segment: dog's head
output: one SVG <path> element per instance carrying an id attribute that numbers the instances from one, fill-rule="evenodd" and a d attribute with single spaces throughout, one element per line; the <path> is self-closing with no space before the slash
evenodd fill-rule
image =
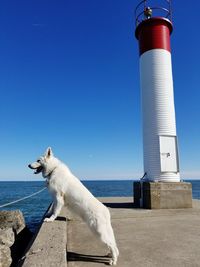
<path id="1" fill-rule="evenodd" d="M 28 167 L 35 170 L 34 174 L 38 174 L 42 172 L 43 177 L 45 177 L 49 176 L 56 167 L 57 160 L 56 159 L 53 155 L 52 149 L 49 146 L 46 151 L 44 155 L 44 156 L 39 157 L 38 160 L 28 165 Z"/>

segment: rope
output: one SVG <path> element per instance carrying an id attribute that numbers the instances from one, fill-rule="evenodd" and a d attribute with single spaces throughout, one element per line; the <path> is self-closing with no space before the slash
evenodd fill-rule
<path id="1" fill-rule="evenodd" d="M 143 176 L 143 177 L 140 178 L 141 181 L 144 180 L 144 179 L 147 174 L 146 171 Z"/>
<path id="2" fill-rule="evenodd" d="M 1 208 L 11 205 L 15 203 L 17 203 L 24 200 L 32 197 L 40 193 L 46 189 L 46 187 L 44 187 L 44 188 L 32 194 L 17 200 L 4 204 L 0 206 L 0 208 Z"/>

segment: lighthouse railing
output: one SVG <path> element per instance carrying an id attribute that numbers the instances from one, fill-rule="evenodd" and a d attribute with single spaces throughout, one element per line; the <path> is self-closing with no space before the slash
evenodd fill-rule
<path id="1" fill-rule="evenodd" d="M 151 17 L 159 16 L 164 17 L 172 21 L 171 2 L 171 0 L 166 0 L 160 1 L 162 0 L 153 1 L 143 0 L 136 6 L 135 11 L 135 21 L 136 27 L 144 20 L 145 20 Z M 150 6 L 151 2 L 165 2 L 165 5 L 163 6 Z M 148 8 L 151 12 L 152 13 L 148 15 L 150 16 L 146 16 L 146 11 Z"/>

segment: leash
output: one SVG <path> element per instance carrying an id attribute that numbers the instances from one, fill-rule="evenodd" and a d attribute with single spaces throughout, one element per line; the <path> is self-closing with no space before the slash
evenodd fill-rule
<path id="1" fill-rule="evenodd" d="M 24 200 L 32 197 L 40 193 L 46 189 L 46 187 L 44 187 L 44 188 L 32 194 L 19 199 L 2 205 L 0 207 L 1 208 L 17 203 L 20 202 Z"/>

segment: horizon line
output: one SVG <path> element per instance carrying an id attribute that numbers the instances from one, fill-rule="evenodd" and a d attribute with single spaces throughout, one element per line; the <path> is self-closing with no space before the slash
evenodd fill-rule
<path id="1" fill-rule="evenodd" d="M 117 179 L 109 178 L 105 178 L 89 179 L 91 178 L 86 179 L 82 178 L 84 179 L 80 179 L 80 181 L 140 181 L 140 179 L 134 178 L 115 178 Z M 23 179 L 9 180 L 11 179 L 5 180 L 1 180 L 0 178 L 0 182 L 45 182 L 46 180 L 39 179 L 37 180 L 32 179 L 28 180 Z M 179 182 L 187 180 L 186 181 L 190 180 L 191 181 L 196 180 L 200 180 L 200 178 L 184 178 Z"/>

